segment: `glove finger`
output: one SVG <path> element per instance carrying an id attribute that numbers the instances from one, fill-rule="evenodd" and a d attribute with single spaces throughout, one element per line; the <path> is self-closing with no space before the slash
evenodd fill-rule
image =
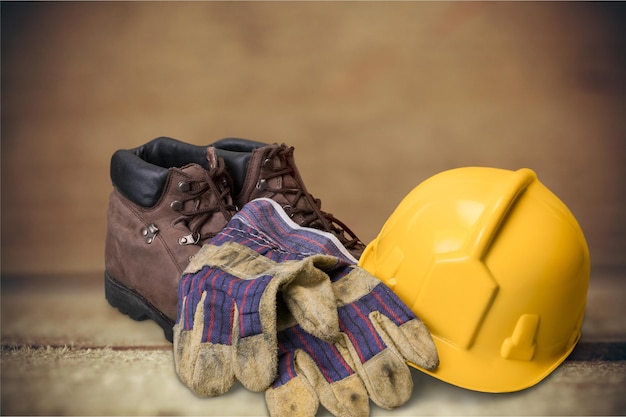
<path id="1" fill-rule="evenodd" d="M 426 370 L 434 370 L 439 365 L 439 360 L 436 348 L 429 331 L 420 319 L 416 317 L 398 326 L 387 317 L 379 312 L 372 312 L 369 317 L 377 331 L 387 346 L 391 347 L 398 351 L 406 360 Z"/>
<path id="2" fill-rule="evenodd" d="M 208 397 L 213 397 L 221 395 L 230 390 L 235 381 L 235 375 L 232 358 L 233 354 L 233 347 L 226 345 L 207 343 L 202 343 L 199 348 L 195 364 L 191 378 L 192 389 L 197 395 Z"/>
<path id="3" fill-rule="evenodd" d="M 277 367 L 277 376 L 272 386 L 266 390 L 265 397 L 268 410 L 271 417 L 311 417 L 315 415 L 319 406 L 319 399 L 313 388 L 306 379 L 296 374 L 295 355 L 298 345 L 294 345 L 294 339 L 303 344 L 308 336 L 299 338 L 295 327 L 290 326 L 284 331 L 279 332 L 277 336 L 279 353 Z M 289 312 L 285 312 L 284 316 L 289 316 Z"/>
<path id="4" fill-rule="evenodd" d="M 248 389 L 255 392 L 264 391 L 271 385 L 276 375 L 277 351 L 277 342 L 275 333 L 262 333 L 253 336 L 249 336 L 238 340 L 236 346 L 236 352 L 235 373 L 239 381 Z"/>
<path id="5" fill-rule="evenodd" d="M 367 389 L 357 374 L 353 373 L 346 377 L 337 379 L 331 376 L 332 370 L 326 367 L 323 374 L 315 361 L 305 352 L 296 350 L 295 366 L 296 372 L 299 377 L 306 380 L 308 385 L 316 392 L 321 404 L 336 417 L 348 417 L 369 416 L 369 401 Z M 326 351 L 316 351 L 320 355 L 332 355 L 334 351 L 337 358 L 341 357 L 341 361 L 345 361 L 347 366 L 351 366 L 350 353 L 338 343 Z M 322 358 L 316 358 L 318 363 Z"/>
<path id="6" fill-rule="evenodd" d="M 282 295 L 292 315 L 304 330 L 314 336 L 327 341 L 333 341 L 337 339 L 339 330 L 337 307 L 330 279 L 319 267 L 327 267 L 337 263 L 336 258 L 320 255 L 315 255 L 296 262 L 286 262 L 280 265 L 280 271 L 276 278 L 283 283 Z"/>
<path id="7" fill-rule="evenodd" d="M 269 275 L 263 275 L 253 279 L 236 281 L 229 290 L 232 296 L 238 301 L 233 304 L 232 319 L 232 342 L 235 352 L 233 357 L 235 373 L 238 380 L 248 389 L 255 392 L 263 391 L 271 385 L 276 375 L 277 351 L 276 318 L 276 291 L 273 281 L 273 277 Z"/>
<path id="8" fill-rule="evenodd" d="M 319 405 L 319 401 L 317 397 L 310 387 L 299 377 L 295 377 L 286 384 L 276 388 L 270 387 L 265 394 L 266 404 L 270 417 L 312 417 L 316 415 Z"/>
<path id="9" fill-rule="evenodd" d="M 181 315 L 181 319 L 174 327 L 174 354 L 175 368 L 180 380 L 196 394 L 203 397 L 220 395 L 229 390 L 234 382 L 234 374 L 231 363 L 232 349 L 228 346 L 209 343 L 203 343 L 206 293 L 203 293 L 195 312 L 191 330 L 185 330 L 185 314 Z M 185 311 L 185 304 L 189 301 L 186 296 L 180 310 Z"/>
<path id="10" fill-rule="evenodd" d="M 357 363 L 356 370 L 366 386 L 370 397 L 378 406 L 389 410 L 400 406 L 404 404 L 410 399 L 413 389 L 413 384 L 410 370 L 404 360 L 394 350 L 386 348 L 363 364 Z"/>
<path id="11" fill-rule="evenodd" d="M 222 323 L 230 323 L 230 315 L 224 312 L 224 318 L 212 313 L 209 323 L 207 323 L 205 311 L 216 312 L 207 304 L 214 303 L 217 299 L 208 296 L 207 292 L 203 292 L 195 312 L 191 330 L 186 330 L 178 323 L 178 328 L 175 332 L 175 355 L 178 359 L 177 372 L 182 382 L 198 395 L 204 397 L 218 396 L 228 391 L 235 382 L 235 373 L 233 367 L 233 347 L 228 339 L 233 337 L 227 334 L 223 335 L 218 329 Z"/>
<path id="12" fill-rule="evenodd" d="M 190 319 L 186 313 L 189 309 L 190 298 L 187 296 L 183 298 L 180 308 L 182 312 L 179 317 L 179 321 L 173 328 L 173 348 L 175 369 L 181 381 L 195 392 L 192 381 L 192 376 L 194 372 L 195 363 L 197 359 L 198 351 L 201 342 L 202 332 L 197 330 L 202 328 L 203 316 L 203 308 L 202 303 L 197 306 L 199 307 Z M 193 325 L 197 317 L 198 321 L 194 332 Z M 204 293 L 201 297 L 205 297 Z"/>
<path id="13" fill-rule="evenodd" d="M 186 305 L 188 298 L 185 296 L 179 299 L 179 309 L 177 322 L 173 327 L 173 353 L 175 369 L 178 375 L 181 362 L 184 362 L 186 356 L 185 347 L 188 346 L 187 335 L 183 334 L 186 324 L 185 315 Z"/>

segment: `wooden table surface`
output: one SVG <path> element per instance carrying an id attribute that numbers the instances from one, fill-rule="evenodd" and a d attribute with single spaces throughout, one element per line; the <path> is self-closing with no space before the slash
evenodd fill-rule
<path id="1" fill-rule="evenodd" d="M 263 394 L 250 392 L 238 384 L 224 396 L 208 399 L 197 398 L 179 381 L 173 367 L 171 344 L 164 339 L 160 328 L 151 321 L 135 322 L 108 305 L 104 297 L 101 273 L 62 277 L 2 277 L 2 393 L 1 402 L 2 414 L 67 415 L 267 415 Z M 511 394 L 491 394 L 472 392 L 442 382 L 418 371 L 412 370 L 415 387 L 412 398 L 406 405 L 390 412 L 372 405 L 371 416 L 447 415 L 606 415 L 626 413 L 626 320 L 624 270 L 593 270 L 588 296 L 588 306 L 581 340 L 571 356 L 546 379 L 530 389 Z M 321 407 L 318 415 L 329 415 Z"/>

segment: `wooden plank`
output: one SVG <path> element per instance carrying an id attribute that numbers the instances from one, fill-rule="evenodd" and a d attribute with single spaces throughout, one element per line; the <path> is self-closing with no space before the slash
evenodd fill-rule
<path id="1" fill-rule="evenodd" d="M 2 326 L 2 414 L 56 414 L 157 415 L 161 414 L 196 415 L 267 415 L 263 395 L 250 392 L 238 384 L 227 395 L 210 399 L 201 399 L 192 394 L 178 379 L 174 370 L 171 346 L 163 337 L 161 329 L 151 321 L 135 322 L 109 306 L 104 297 L 101 273 L 60 277 L 2 277 Z M 416 370 L 412 370 L 415 387 L 413 395 L 407 404 L 394 411 L 387 411 L 372 405 L 372 416 L 452 415 L 543 415 L 554 414 L 605 415 L 626 413 L 626 333 L 623 320 L 625 291 L 621 272 L 604 272 L 593 277 L 589 291 L 587 315 L 581 340 L 569 358 L 540 384 L 521 392 L 506 394 L 485 394 L 462 389 L 435 379 Z M 322 409 L 318 415 L 329 415 Z"/>
<path id="2" fill-rule="evenodd" d="M 267 414 L 263 394 L 248 391 L 238 384 L 224 396 L 206 399 L 196 397 L 176 378 L 171 351 L 142 349 L 118 351 L 110 349 L 30 348 L 3 348 L 2 353 L 2 414 L 87 415 L 172 415 L 247 416 Z M 626 402 L 623 392 L 626 385 L 626 361 L 570 361 L 565 363 L 546 379 L 536 386 L 521 392 L 506 394 L 490 394 L 473 392 L 444 383 L 416 370 L 411 370 L 415 387 L 411 398 L 407 404 L 393 411 L 384 410 L 373 405 L 371 416 L 460 415 L 598 415 L 623 414 L 626 410 Z M 322 409 L 318 415 L 330 415 Z"/>

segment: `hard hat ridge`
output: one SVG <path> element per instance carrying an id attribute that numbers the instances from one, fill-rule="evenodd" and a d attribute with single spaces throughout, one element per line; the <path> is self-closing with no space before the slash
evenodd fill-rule
<path id="1" fill-rule="evenodd" d="M 366 247 L 359 264 L 387 283 L 416 314 L 421 317 L 433 335 L 440 357 L 440 366 L 436 371 L 428 373 L 447 382 L 469 389 L 490 392 L 508 392 L 526 388 L 540 381 L 564 360 L 578 341 L 584 313 L 589 275 L 589 253 L 582 230 L 564 203 L 542 184 L 531 169 L 512 171 L 494 168 L 466 167 L 442 172 L 421 183 L 405 197 L 387 221 L 378 236 Z"/>

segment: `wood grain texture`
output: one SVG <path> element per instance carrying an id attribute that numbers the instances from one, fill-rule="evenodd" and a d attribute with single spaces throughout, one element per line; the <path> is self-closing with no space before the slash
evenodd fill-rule
<path id="1" fill-rule="evenodd" d="M 224 396 L 208 399 L 198 398 L 180 382 L 174 370 L 172 345 L 163 338 L 162 330 L 152 321 L 135 322 L 108 305 L 105 299 L 100 275 L 78 275 L 72 276 L 2 276 L 1 332 L 2 338 L 1 377 L 2 413 L 6 415 L 237 415 L 267 415 L 263 394 L 249 392 L 238 384 Z M 581 339 L 571 356 L 542 382 L 524 391 L 505 394 L 478 393 L 452 386 L 413 369 L 414 392 L 408 403 L 396 410 L 387 411 L 372 405 L 371 416 L 460 415 L 621 415 L 626 413 L 626 402 L 623 393 L 626 386 L 626 315 L 626 287 L 621 284 L 626 274 L 621 270 L 602 270 L 592 275 Z M 321 408 L 318 415 L 330 415 Z"/>
<path id="2" fill-rule="evenodd" d="M 298 2 L 4 2 L 2 10 L 2 271 L 14 273 L 94 272 L 102 270 L 106 204 L 111 185 L 108 173 L 110 156 L 116 149 L 134 147 L 162 134 L 202 145 L 229 135 L 296 146 L 296 161 L 310 191 L 323 201 L 323 207 L 350 225 L 366 242 L 373 239 L 399 200 L 421 181 L 438 172 L 459 166 L 482 165 L 513 169 L 528 167 L 569 206 L 587 235 L 594 265 L 623 265 L 626 234 L 625 140 L 626 130 L 626 33 L 621 29 L 626 9 L 623 3 Z"/>

